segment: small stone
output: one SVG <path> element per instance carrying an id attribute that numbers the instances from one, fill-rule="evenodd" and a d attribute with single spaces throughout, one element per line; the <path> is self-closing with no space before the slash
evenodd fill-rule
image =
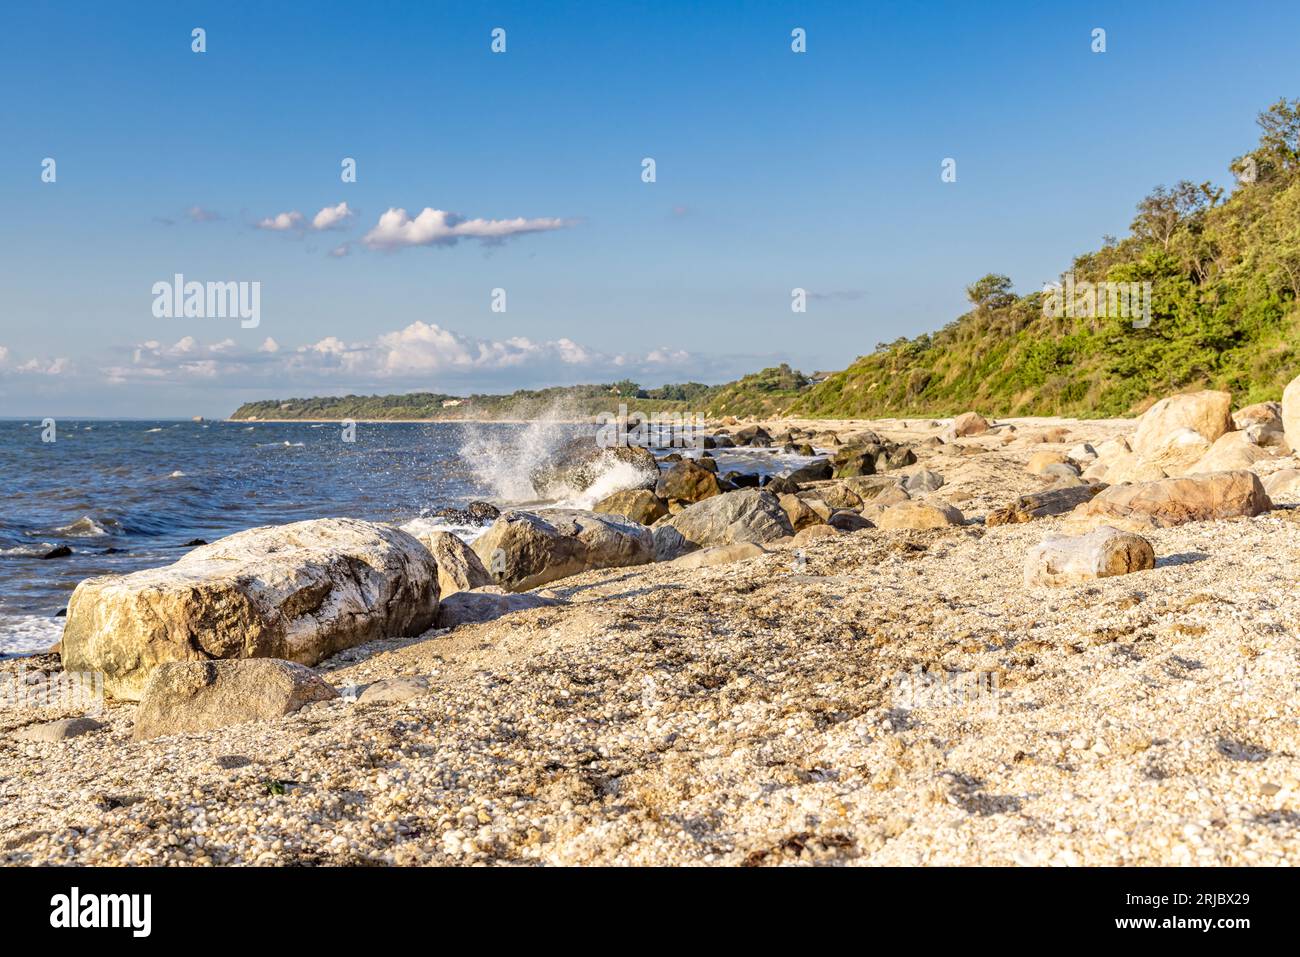
<path id="1" fill-rule="evenodd" d="M 15 740 L 27 742 L 55 743 L 67 740 L 102 728 L 104 725 L 92 719 L 79 717 L 27 725 L 14 732 L 13 736 Z"/>

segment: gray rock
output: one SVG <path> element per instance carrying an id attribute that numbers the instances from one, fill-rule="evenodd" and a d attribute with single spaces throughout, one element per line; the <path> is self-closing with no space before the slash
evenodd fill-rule
<path id="1" fill-rule="evenodd" d="M 84 716 L 27 725 L 14 732 L 13 739 L 24 742 L 55 743 L 98 730 L 105 725 Z"/>
<path id="2" fill-rule="evenodd" d="M 139 740 L 174 734 L 200 732 L 253 721 L 268 721 L 293 713 L 309 703 L 337 698 L 337 691 L 309 668 L 291 661 L 261 658 L 236 660 L 167 662 L 154 669 L 145 687 L 137 712 L 134 735 Z"/>
<path id="3" fill-rule="evenodd" d="M 497 593 L 485 590 L 458 592 L 439 606 L 438 628 L 449 628 L 491 621 L 514 612 L 564 604 L 559 600 L 526 593 Z"/>
<path id="4" fill-rule="evenodd" d="M 944 485 L 944 479 L 942 475 L 928 469 L 922 468 L 907 474 L 903 482 L 903 487 L 910 493 L 927 493 L 936 491 Z"/>
<path id="5" fill-rule="evenodd" d="M 749 488 L 727 493 L 696 503 L 655 527 L 654 534 L 655 557 L 659 560 L 669 560 L 699 548 L 743 542 L 763 543 L 795 534 L 778 498 L 765 490 Z"/>
<path id="6" fill-rule="evenodd" d="M 428 679 L 418 676 L 405 676 L 379 680 L 367 686 L 357 699 L 359 704 L 384 704 L 405 702 L 426 693 L 429 686 Z"/>

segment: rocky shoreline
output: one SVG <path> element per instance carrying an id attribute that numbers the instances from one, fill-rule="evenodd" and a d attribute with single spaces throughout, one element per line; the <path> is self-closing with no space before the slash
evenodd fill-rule
<path id="1" fill-rule="evenodd" d="M 36 689 L 71 671 L 102 674 L 108 705 L 88 720 L 69 708 L 0 707 L 0 860 L 13 864 L 881 863 L 1068 864 L 1288 863 L 1300 849 L 1300 732 L 1296 717 L 1300 601 L 1289 566 L 1300 554 L 1300 393 L 1234 412 L 1227 392 L 1169 396 L 1135 421 L 989 420 L 974 412 L 948 420 L 722 422 L 693 450 L 603 449 L 590 440 L 561 449 L 531 477 L 545 498 L 619 479 L 591 509 L 477 507 L 469 517 L 487 528 L 470 546 L 429 520 L 396 527 L 336 518 L 251 530 L 196 548 L 172 566 L 83 582 L 74 593 L 59 654 L 0 663 L 0 677 Z M 715 453 L 733 447 L 785 449 L 817 460 L 783 477 L 720 471 Z"/>

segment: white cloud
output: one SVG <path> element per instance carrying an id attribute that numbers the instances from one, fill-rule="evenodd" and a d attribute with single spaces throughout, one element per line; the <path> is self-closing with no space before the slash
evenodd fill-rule
<path id="1" fill-rule="evenodd" d="M 256 226 L 260 229 L 274 231 L 285 231 L 302 228 L 304 218 L 303 214 L 295 210 L 295 211 L 282 212 L 274 216 L 262 219 Z"/>
<path id="2" fill-rule="evenodd" d="M 21 361 L 11 361 L 11 353 L 8 347 L 0 346 L 0 375 L 53 376 L 62 376 L 74 370 L 69 359 L 64 357 L 50 358 L 38 358 L 34 357 Z"/>
<path id="3" fill-rule="evenodd" d="M 557 218 L 526 219 L 521 217 L 502 220 L 466 219 L 454 213 L 426 207 L 413 219 L 402 208 L 391 208 L 380 216 L 378 223 L 361 240 L 371 249 L 393 249 L 412 246 L 453 245 L 462 239 L 477 239 L 486 243 L 497 243 L 513 237 L 530 233 L 558 230 L 574 225 L 574 221 Z"/>
<path id="4" fill-rule="evenodd" d="M 128 361 L 101 370 L 109 383 L 165 383 L 183 387 L 200 380 L 233 389 L 254 390 L 267 396 L 348 391 L 407 391 L 411 390 L 508 392 L 517 389 L 569 383 L 610 381 L 630 376 L 653 386 L 661 382 L 728 377 L 760 367 L 752 357 L 709 358 L 663 347 L 647 353 L 608 354 L 563 337 L 544 341 L 522 336 L 493 339 L 470 336 L 434 324 L 418 321 L 367 340 L 348 341 L 334 335 L 291 348 L 269 339 L 241 346 L 229 338 L 208 346 L 187 335 L 167 345 L 156 340 L 142 342 L 128 353 Z"/>
<path id="5" fill-rule="evenodd" d="M 317 230 L 325 230 L 338 228 L 355 215 L 354 211 L 349 208 L 346 202 L 341 202 L 336 206 L 322 208 L 312 220 L 312 227 Z"/>

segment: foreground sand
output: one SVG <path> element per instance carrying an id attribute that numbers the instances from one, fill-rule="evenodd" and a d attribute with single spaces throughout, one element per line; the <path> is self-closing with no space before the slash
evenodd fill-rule
<path id="1" fill-rule="evenodd" d="M 429 677 L 429 693 L 401 705 L 315 704 L 279 722 L 137 743 L 130 740 L 134 705 L 110 706 L 107 730 L 56 744 L 19 744 L 10 734 L 34 713 L 0 709 L 0 860 L 6 863 L 155 864 L 459 863 L 1278 864 L 1300 860 L 1300 589 L 1300 511 L 1280 509 L 1253 519 L 1186 525 L 1149 534 L 1158 558 L 1155 570 L 1048 591 L 1022 585 L 1023 555 L 1061 522 L 909 532 L 866 530 L 724 566 L 688 571 L 664 565 L 589 573 L 541 590 L 572 604 L 518 613 L 495 622 L 353 649 L 320 669 L 339 688 L 400 674 Z M 1045 483 L 1023 469 L 1032 452 L 1110 436 L 1133 424 L 1020 419 L 1016 441 L 1004 446 L 991 436 L 978 454 L 917 449 L 922 463 L 948 479 L 938 494 L 974 519 Z M 917 669 L 997 675 L 994 700 L 905 707 L 894 678 Z M 1038 425 L 1064 423 L 1072 434 L 1060 445 L 1033 442 Z M 886 437 L 916 441 L 935 429 L 875 423 Z M 1260 463 L 1260 473 L 1298 464 L 1284 457 Z"/>

